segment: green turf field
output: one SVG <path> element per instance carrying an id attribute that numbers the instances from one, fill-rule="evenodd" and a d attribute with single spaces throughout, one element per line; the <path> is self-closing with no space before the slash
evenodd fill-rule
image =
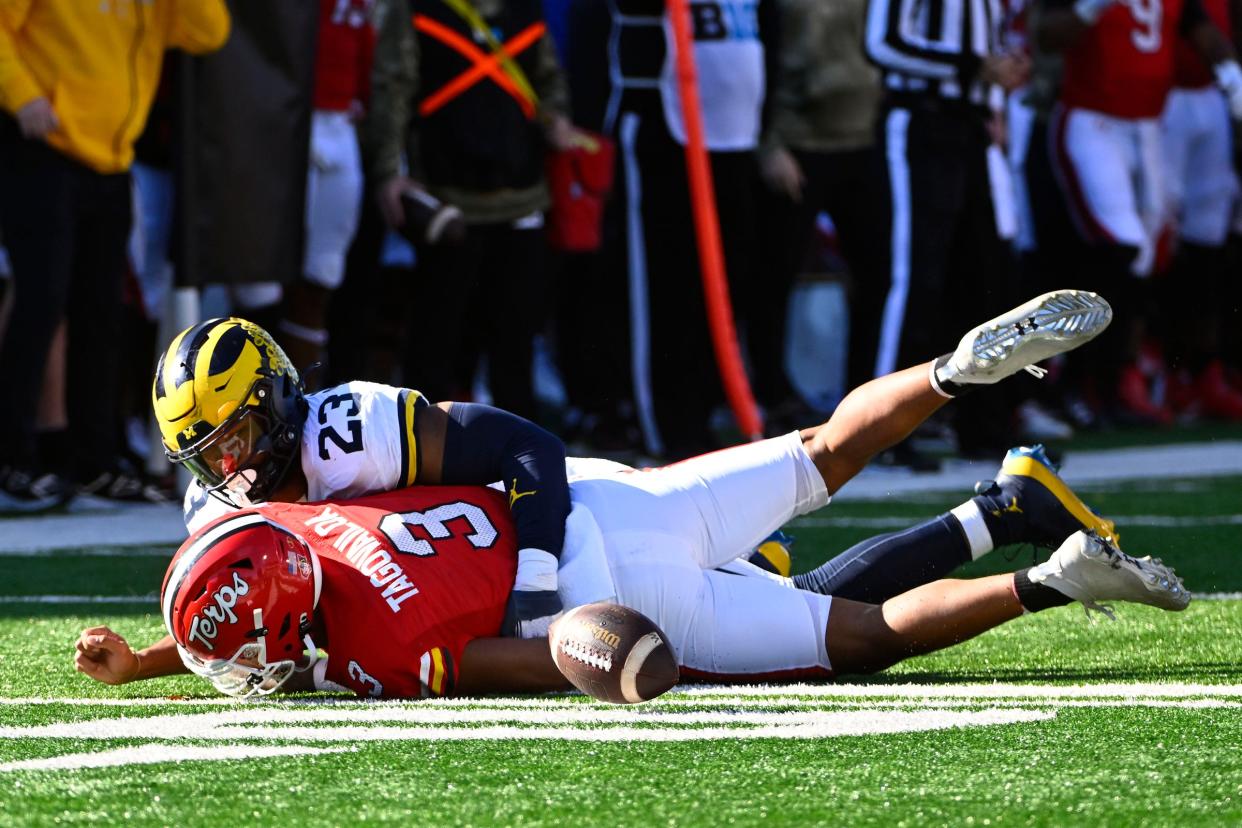
<path id="1" fill-rule="evenodd" d="M 100 686 L 71 671 L 71 644 L 82 626 L 104 621 L 140 645 L 161 634 L 160 621 L 148 596 L 157 591 L 170 548 L 115 549 L 107 556 L 77 552 L 0 557 L 0 825 L 198 825 L 347 825 L 376 822 L 434 825 L 1118 825 L 1240 825 L 1242 817 L 1242 601 L 1226 594 L 1242 592 L 1242 478 L 1186 478 L 1078 489 L 1097 510 L 1116 518 L 1127 551 L 1160 556 L 1177 567 L 1194 593 L 1213 593 L 1179 615 L 1119 604 L 1115 623 L 1073 606 L 1023 618 L 952 650 L 910 661 L 875 678 L 819 686 L 689 689 L 634 708 L 609 707 L 574 696 L 376 705 L 308 698 L 245 705 L 216 697 L 195 678 L 166 679 L 120 688 Z M 860 538 L 905 525 L 958 503 L 957 496 L 932 495 L 834 505 L 793 525 L 798 568 L 808 568 Z M 993 552 L 966 574 L 1009 570 L 1032 561 L 1031 549 Z M 110 603 L 28 603 L 21 596 L 104 596 Z"/>

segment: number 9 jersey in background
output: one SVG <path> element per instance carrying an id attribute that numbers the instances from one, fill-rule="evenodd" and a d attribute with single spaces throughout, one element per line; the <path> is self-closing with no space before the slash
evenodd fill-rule
<path id="1" fill-rule="evenodd" d="M 1180 36 L 1205 15 L 1200 0 L 1128 0 L 1111 5 L 1066 54 L 1061 99 L 1065 107 L 1088 110 L 1125 119 L 1156 119 L 1163 111 L 1166 98 L 1174 83 L 1174 49 Z M 1072 0 L 1047 0 L 1052 8 L 1072 6 Z"/>
<path id="2" fill-rule="evenodd" d="M 406 487 L 418 482 L 419 456 L 415 428 L 416 411 L 429 403 L 418 391 L 353 380 L 306 396 L 309 408 L 301 437 L 300 461 L 307 481 L 308 500 L 315 501 L 331 498 L 348 498 Z M 184 519 L 188 530 L 192 533 L 216 518 L 233 510 L 229 505 L 209 495 L 201 485 L 194 481 L 187 489 L 184 502 Z"/>
<path id="3" fill-rule="evenodd" d="M 504 493 L 483 487 L 436 487 L 389 492 L 344 503 L 295 504 L 269 503 L 260 508 L 263 515 L 306 541 L 318 556 L 322 572 L 322 591 L 314 616 L 322 631 L 316 640 L 330 655 L 314 667 L 316 686 L 323 689 L 343 688 L 367 697 L 411 698 L 451 695 L 465 645 L 475 638 L 499 636 L 506 603 L 516 572 L 516 535 Z"/>

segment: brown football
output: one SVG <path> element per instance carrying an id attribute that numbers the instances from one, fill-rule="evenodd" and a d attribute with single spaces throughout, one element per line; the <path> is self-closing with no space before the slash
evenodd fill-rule
<path id="1" fill-rule="evenodd" d="M 627 607 L 601 602 L 580 606 L 566 613 L 552 627 L 549 640 L 553 658 L 559 670 L 579 690 L 598 699 L 619 704 L 631 704 L 654 699 L 676 685 L 679 679 L 677 659 L 660 629 L 644 615 Z"/>

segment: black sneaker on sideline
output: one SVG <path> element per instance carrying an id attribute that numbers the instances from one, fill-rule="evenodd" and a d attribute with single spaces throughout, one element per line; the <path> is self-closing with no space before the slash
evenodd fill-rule
<path id="1" fill-rule="evenodd" d="M 46 511 L 63 505 L 74 497 L 74 488 L 66 479 L 57 474 L 51 472 L 39 474 L 26 469 L 5 466 L 0 468 L 0 513 L 20 513 Z"/>
<path id="2" fill-rule="evenodd" d="M 939 472 L 942 464 L 939 458 L 925 453 L 915 448 L 909 437 L 877 455 L 876 461 L 879 465 L 894 467 L 904 467 L 915 473 L 932 473 Z"/>
<path id="3" fill-rule="evenodd" d="M 123 502 L 148 503 L 164 503 L 175 502 L 171 492 L 142 476 L 122 471 L 107 471 L 80 485 L 79 494 Z"/>

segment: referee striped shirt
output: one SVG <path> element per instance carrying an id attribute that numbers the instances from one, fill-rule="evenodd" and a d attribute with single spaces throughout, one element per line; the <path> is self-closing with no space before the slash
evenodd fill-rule
<path id="1" fill-rule="evenodd" d="M 870 59 L 883 70 L 885 87 L 894 92 L 930 96 L 982 105 L 995 105 L 1000 99 L 1000 90 L 980 81 L 978 75 L 983 58 L 1000 51 L 1000 29 L 1003 13 L 1001 0 L 870 0 L 865 37 L 866 50 Z"/>

